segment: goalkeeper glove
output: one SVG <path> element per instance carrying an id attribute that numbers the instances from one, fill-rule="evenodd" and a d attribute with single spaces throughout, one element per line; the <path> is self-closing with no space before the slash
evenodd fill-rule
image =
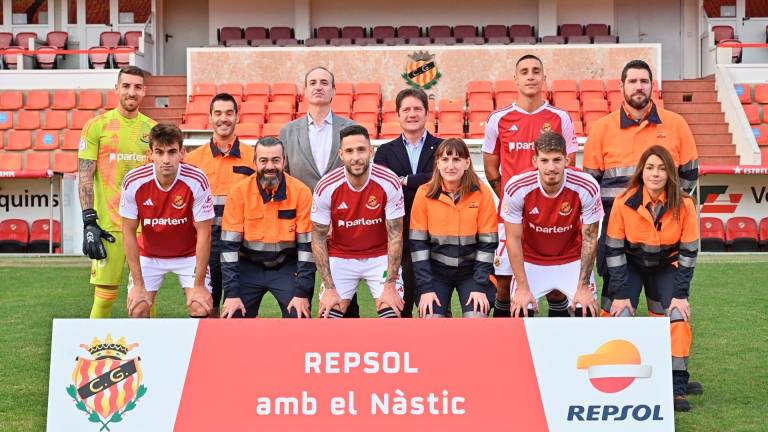
<path id="1" fill-rule="evenodd" d="M 114 236 L 103 230 L 96 222 L 98 218 L 96 210 L 91 209 L 87 209 L 82 212 L 84 225 L 83 244 L 83 254 L 92 259 L 99 260 L 104 260 L 107 256 L 106 250 L 102 242 L 102 238 L 112 243 L 116 242 Z"/>

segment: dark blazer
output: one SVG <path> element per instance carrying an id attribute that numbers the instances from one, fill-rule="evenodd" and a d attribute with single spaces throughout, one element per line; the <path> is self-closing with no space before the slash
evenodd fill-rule
<path id="1" fill-rule="evenodd" d="M 308 132 L 308 117 L 304 116 L 288 123 L 280 129 L 280 139 L 284 144 L 287 161 L 286 172 L 298 179 L 313 191 L 319 180 L 326 174 L 341 165 L 341 161 L 338 155 L 340 144 L 340 132 L 345 126 L 357 124 L 349 119 L 333 114 L 332 125 L 332 144 L 328 164 L 323 172 L 318 171 L 312 152 Z"/>
<path id="2" fill-rule="evenodd" d="M 416 173 L 412 172 L 410 162 L 402 136 L 381 145 L 377 150 L 374 157 L 374 162 L 387 167 L 399 177 L 407 176 L 406 185 L 403 189 L 405 203 L 404 232 L 408 233 L 411 208 L 418 188 L 431 180 L 434 164 L 434 153 L 438 146 L 443 140 L 427 132 L 424 144 L 419 159 Z"/>

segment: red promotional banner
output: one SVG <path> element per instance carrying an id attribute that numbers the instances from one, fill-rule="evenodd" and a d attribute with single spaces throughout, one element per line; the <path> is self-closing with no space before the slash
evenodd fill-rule
<path id="1" fill-rule="evenodd" d="M 328 430 L 332 426 L 345 430 L 390 431 L 407 422 L 409 430 L 476 430 L 514 424 L 517 430 L 546 430 L 547 426 L 523 320 L 433 320 L 418 322 L 418 332 L 411 320 L 387 320 L 384 334 L 381 320 L 356 320 L 354 327 L 341 320 L 316 320 L 309 334 L 306 322 L 271 320 L 241 321 L 236 329 L 224 321 L 203 321 L 198 329 L 174 431 L 238 430 L 246 423 L 263 430 L 299 430 L 305 428 Z"/>

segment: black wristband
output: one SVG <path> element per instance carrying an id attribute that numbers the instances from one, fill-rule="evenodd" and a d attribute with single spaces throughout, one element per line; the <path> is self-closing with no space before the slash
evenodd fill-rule
<path id="1" fill-rule="evenodd" d="M 84 226 L 87 226 L 91 224 L 95 224 L 98 218 L 97 212 L 93 209 L 86 209 L 82 211 L 82 215 Z"/>

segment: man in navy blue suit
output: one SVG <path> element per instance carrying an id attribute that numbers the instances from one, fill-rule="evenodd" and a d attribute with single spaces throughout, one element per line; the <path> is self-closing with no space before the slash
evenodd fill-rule
<path id="1" fill-rule="evenodd" d="M 403 132 L 400 137 L 381 145 L 375 153 L 374 162 L 387 167 L 399 177 L 403 187 L 405 206 L 403 250 L 402 263 L 402 273 L 404 285 L 404 307 L 401 314 L 403 318 L 412 316 L 412 310 L 414 303 L 415 284 L 408 238 L 411 208 L 417 189 L 431 179 L 434 165 L 434 152 L 442 140 L 429 133 L 426 128 L 428 109 L 428 95 L 421 89 L 408 88 L 399 92 L 396 98 L 396 108 L 399 122 Z"/>

